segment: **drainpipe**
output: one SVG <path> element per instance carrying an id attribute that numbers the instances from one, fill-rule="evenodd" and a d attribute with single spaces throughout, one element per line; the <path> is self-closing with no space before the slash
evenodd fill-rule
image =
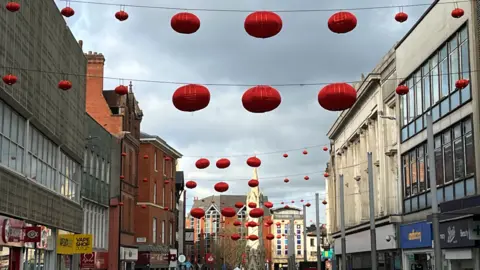
<path id="1" fill-rule="evenodd" d="M 119 219 L 118 244 L 118 269 L 122 269 L 121 266 L 121 255 L 121 236 L 122 216 L 122 212 L 117 202 L 117 207 L 119 210 Z M 122 196 L 121 191 L 122 181 L 123 180 L 119 179 L 120 183 L 119 184 L 119 193 L 118 202 L 121 202 Z M 120 175 L 122 175 L 123 168 L 124 162 L 123 163 L 124 158 L 120 158 L 120 164 L 119 168 L 120 172 Z M 124 138 L 122 137 L 120 144 L 120 153 L 124 152 L 123 151 L 123 148 Z"/>

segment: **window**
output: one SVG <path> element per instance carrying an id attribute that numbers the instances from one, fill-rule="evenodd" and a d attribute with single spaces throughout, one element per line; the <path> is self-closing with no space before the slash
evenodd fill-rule
<path id="1" fill-rule="evenodd" d="M 60 153 L 60 164 L 59 179 L 60 193 L 64 196 L 72 200 L 78 201 L 79 197 L 78 192 L 77 194 L 78 184 L 80 181 L 80 165 L 73 160 L 69 157 L 62 151 Z M 43 169 L 45 164 L 41 164 Z"/>
<path id="2" fill-rule="evenodd" d="M 166 241 L 165 236 L 165 221 L 162 221 L 161 234 L 162 245 L 163 244 L 167 243 L 166 242 L 165 239 Z M 198 233 L 200 231 L 199 227 L 198 229 Z M 197 224 L 200 225 L 200 223 Z"/>
<path id="3" fill-rule="evenodd" d="M 157 168 L 157 152 L 155 149 L 154 156 L 154 171 L 157 172 L 158 171 Z"/>
<path id="4" fill-rule="evenodd" d="M 315 239 L 311 238 L 310 241 L 310 246 L 313 247 L 315 246 Z"/>
<path id="5" fill-rule="evenodd" d="M 6 104 L 0 101 L 0 126 L 1 140 L 0 144 L 1 154 L 1 164 L 10 168 L 20 173 L 24 173 L 25 171 L 24 165 L 25 145 L 25 137 L 26 119 L 19 115 L 10 107 Z"/>
<path id="6" fill-rule="evenodd" d="M 158 184 L 154 183 L 153 192 L 153 203 L 156 204 L 157 202 L 157 185 Z"/>
<path id="7" fill-rule="evenodd" d="M 152 243 L 156 243 L 157 237 L 157 219 L 155 218 L 153 218 L 152 231 Z"/>
<path id="8" fill-rule="evenodd" d="M 166 160 L 164 156 L 162 159 L 163 160 L 162 169 L 163 176 L 166 177 Z"/>
<path id="9" fill-rule="evenodd" d="M 190 218 L 190 228 L 193 229 L 194 227 L 195 222 L 195 218 L 191 217 Z"/>
<path id="10" fill-rule="evenodd" d="M 302 251 L 301 250 L 297 250 L 297 255 L 301 255 L 302 253 Z"/>
<path id="11" fill-rule="evenodd" d="M 409 93 L 400 99 L 401 121 L 402 128 L 401 133 L 403 142 L 425 129 L 426 125 L 424 118 L 424 114 L 431 111 L 434 121 L 438 120 L 462 105 L 470 101 L 471 97 L 470 86 L 460 90 L 455 87 L 456 81 L 461 78 L 470 79 L 470 74 L 467 27 L 465 25 L 444 44 L 427 60 L 405 81 L 405 85 L 409 87 Z M 414 192 L 413 188 L 417 188 L 412 181 L 410 188 Z"/>
<path id="12" fill-rule="evenodd" d="M 85 201 L 81 204 L 84 209 L 84 224 L 83 229 L 84 233 L 93 235 L 93 248 L 104 249 L 108 247 L 108 212 L 108 208 Z"/>
<path id="13" fill-rule="evenodd" d="M 469 117 L 436 134 L 434 138 L 434 153 L 437 191 L 436 195 L 439 203 L 476 194 L 475 175 L 475 169 L 474 165 L 475 161 L 472 128 L 472 119 Z M 401 156 L 403 169 L 402 177 L 405 190 L 404 195 L 404 209 L 406 213 L 425 209 L 431 207 L 431 193 L 429 189 L 428 178 L 428 165 L 426 161 L 427 153 L 427 143 L 425 142 Z"/>
<path id="14" fill-rule="evenodd" d="M 165 184 L 162 188 L 162 206 L 165 207 L 166 206 L 165 203 Z"/>
<path id="15" fill-rule="evenodd" d="M 173 222 L 171 223 L 170 224 L 170 243 L 173 247 L 175 240 L 175 235 L 174 226 Z"/>

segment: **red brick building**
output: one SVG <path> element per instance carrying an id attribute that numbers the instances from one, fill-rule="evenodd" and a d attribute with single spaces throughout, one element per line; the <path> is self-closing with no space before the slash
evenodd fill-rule
<path id="1" fill-rule="evenodd" d="M 88 73 L 86 103 L 87 113 L 107 130 L 118 138 L 121 145 L 120 168 L 116 168 L 119 172 L 119 180 L 111 178 L 109 225 L 109 269 L 132 270 L 138 258 L 138 249 L 135 242 L 135 228 L 134 224 L 138 181 L 138 161 L 140 146 L 140 124 L 143 118 L 143 114 L 132 91 L 132 83 L 128 94 L 121 96 L 117 95 L 113 90 L 103 90 L 103 83 L 105 57 L 101 54 L 89 52 L 85 55 L 88 61 L 87 74 Z"/>
<path id="2" fill-rule="evenodd" d="M 169 261 L 164 259 L 176 246 L 177 221 L 176 214 L 176 178 L 175 180 L 177 160 L 183 156 L 158 136 L 151 135 L 141 132 L 140 156 L 138 160 L 139 168 L 139 194 L 136 208 L 135 233 L 137 244 L 139 248 L 139 259 L 137 262 L 137 267 L 144 267 L 144 269 L 169 268 Z"/>

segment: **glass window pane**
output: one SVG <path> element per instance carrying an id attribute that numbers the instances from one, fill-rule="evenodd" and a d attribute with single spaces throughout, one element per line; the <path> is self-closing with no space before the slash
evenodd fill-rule
<path id="1" fill-rule="evenodd" d="M 426 207 L 431 207 L 432 203 L 432 198 L 431 194 L 432 194 L 430 190 L 426 195 L 427 195 L 427 203 Z"/>
<path id="2" fill-rule="evenodd" d="M 437 106 L 433 107 L 431 112 L 432 114 L 432 120 L 435 121 L 439 119 L 440 117 L 440 105 L 435 105 Z"/>
<path id="3" fill-rule="evenodd" d="M 26 122 L 24 118 L 23 117 L 19 117 L 18 120 L 19 120 L 18 127 L 18 139 L 17 141 L 20 146 L 24 147 L 25 141 L 25 130 Z"/>
<path id="4" fill-rule="evenodd" d="M 445 99 L 441 102 L 440 107 L 441 117 L 442 117 L 449 113 L 450 111 L 450 104 L 449 99 Z"/>
<path id="5" fill-rule="evenodd" d="M 475 159 L 474 144 L 472 132 L 467 134 L 466 133 L 464 138 L 465 146 L 465 154 L 466 172 L 467 176 L 475 173 Z"/>
<path id="6" fill-rule="evenodd" d="M 2 137 L 2 144 L 1 163 L 6 166 L 8 166 L 9 160 L 9 152 L 10 142 L 6 137 Z"/>
<path id="7" fill-rule="evenodd" d="M 473 178 L 469 178 L 471 179 L 467 179 L 465 183 L 466 189 L 466 196 L 474 195 L 476 194 L 475 185 L 475 179 Z"/>
<path id="8" fill-rule="evenodd" d="M 455 192 L 455 199 L 459 199 L 465 197 L 465 192 L 464 187 L 465 189 L 464 183 L 465 185 L 464 181 L 460 181 L 456 183 L 455 184 L 455 188 L 454 186 Z"/>
<path id="9" fill-rule="evenodd" d="M 11 111 L 9 107 L 8 106 L 4 106 L 3 117 L 3 132 L 4 136 L 9 137 L 10 135 L 11 117 Z"/>
<path id="10" fill-rule="evenodd" d="M 460 106 L 460 91 L 456 91 L 450 96 L 451 110 L 453 110 Z"/>
<path id="11" fill-rule="evenodd" d="M 18 115 L 14 112 L 12 112 L 11 119 L 10 135 L 9 138 L 10 138 L 12 142 L 17 143 L 18 139 L 17 137 L 18 133 Z M 8 134 L 7 135 L 8 137 Z"/>
<path id="12" fill-rule="evenodd" d="M 411 206 L 412 212 L 417 211 L 419 210 L 418 201 L 418 197 L 413 197 L 411 200 Z"/>
<path id="13" fill-rule="evenodd" d="M 408 113 L 409 117 L 408 118 L 408 122 L 414 121 L 413 120 L 415 116 L 415 96 L 414 89 L 412 85 L 413 84 L 408 84 L 411 86 L 408 95 L 407 93 L 408 99 Z"/>
<path id="14" fill-rule="evenodd" d="M 453 144 L 449 143 L 445 145 L 444 146 L 443 148 L 444 152 L 444 161 L 445 179 L 445 183 L 447 183 L 454 180 L 453 171 L 453 152 L 452 145 Z"/>
<path id="15" fill-rule="evenodd" d="M 423 86 L 424 104 L 424 112 L 428 110 L 429 109 L 431 105 L 430 86 L 430 79 L 429 74 L 426 74 L 423 79 Z"/>
<path id="16" fill-rule="evenodd" d="M 9 163 L 9 167 L 13 169 L 16 169 L 17 150 L 17 145 L 12 141 L 10 141 Z"/>
<path id="17" fill-rule="evenodd" d="M 445 187 L 445 201 L 450 201 L 454 199 L 453 189 L 453 185 L 449 185 Z"/>
<path id="18" fill-rule="evenodd" d="M 23 173 L 24 173 L 23 163 L 24 155 L 24 149 L 20 147 L 17 146 L 17 152 L 16 167 L 16 171 Z"/>
<path id="19" fill-rule="evenodd" d="M 415 90 L 416 108 L 416 116 L 418 116 L 422 114 L 423 112 L 423 105 L 422 94 L 423 96 L 422 87 L 422 83 L 420 80 L 415 86 Z"/>
<path id="20" fill-rule="evenodd" d="M 439 64 L 440 70 L 440 85 L 441 89 L 440 94 L 441 94 L 440 98 L 442 98 L 448 95 L 449 91 L 449 75 L 448 64 L 448 60 L 444 60 Z"/>
<path id="21" fill-rule="evenodd" d="M 442 188 L 438 188 L 437 191 L 437 201 L 439 204 L 443 202 L 444 202 L 443 190 L 443 186 Z"/>
<path id="22" fill-rule="evenodd" d="M 402 114 L 403 124 L 401 125 L 407 125 L 408 123 L 408 108 L 407 99 L 407 95 L 405 95 L 401 97 L 401 104 Z"/>
<path id="23" fill-rule="evenodd" d="M 468 38 L 468 34 L 467 27 L 463 27 L 460 31 L 460 42 L 462 42 L 466 40 Z"/>
<path id="24" fill-rule="evenodd" d="M 456 89 L 455 84 L 456 82 L 459 78 L 459 66 L 458 49 L 456 49 L 450 54 L 449 58 L 450 62 L 450 87 L 451 91 L 454 91 Z"/>
<path id="25" fill-rule="evenodd" d="M 443 185 L 444 181 L 443 162 L 442 148 L 438 148 L 436 149 L 435 150 L 435 156 L 436 178 L 436 182 L 437 186 L 439 185 Z"/>
<path id="26" fill-rule="evenodd" d="M 408 199 L 404 201 L 404 212 L 407 213 L 411 212 L 412 211 L 411 208 L 410 199 Z"/>
<path id="27" fill-rule="evenodd" d="M 431 64 L 432 68 L 430 74 L 431 81 L 432 99 L 432 104 L 434 104 L 440 99 L 439 90 L 440 92 L 439 81 L 439 74 L 438 67 L 437 63 L 434 62 L 437 61 L 437 57 L 436 56 L 431 59 Z M 433 67 L 432 65 L 436 64 Z"/>
<path id="28" fill-rule="evenodd" d="M 455 180 L 462 179 L 465 175 L 465 168 L 464 157 L 463 140 L 461 139 L 457 139 L 454 143 L 454 176 Z"/>
<path id="29" fill-rule="evenodd" d="M 457 50 L 458 44 L 458 37 L 456 33 L 453 38 L 449 41 L 449 52 L 451 52 L 455 50 L 456 48 Z"/>
<path id="30" fill-rule="evenodd" d="M 425 209 L 426 207 L 426 194 L 423 194 L 419 196 L 419 210 Z"/>

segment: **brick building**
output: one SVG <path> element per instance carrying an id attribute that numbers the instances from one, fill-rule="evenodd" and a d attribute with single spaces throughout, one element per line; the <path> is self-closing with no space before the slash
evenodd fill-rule
<path id="1" fill-rule="evenodd" d="M 119 170 L 119 184 L 112 183 L 110 192 L 109 261 L 109 269 L 123 269 L 128 270 L 133 269 L 138 257 L 138 250 L 136 246 L 134 225 L 136 200 L 138 184 L 138 168 L 137 164 L 140 147 L 140 125 L 143 115 L 132 91 L 132 84 L 130 83 L 128 94 L 121 96 L 117 95 L 114 90 L 103 90 L 103 80 L 105 59 L 102 54 L 89 52 L 85 55 L 88 60 L 88 75 L 87 84 L 86 107 L 88 114 L 119 140 L 121 152 L 121 162 Z"/>
<path id="2" fill-rule="evenodd" d="M 176 245 L 177 221 L 176 174 L 177 160 L 183 156 L 158 136 L 148 134 L 141 132 L 140 156 L 138 160 L 139 168 L 139 194 L 136 208 L 135 231 L 136 241 L 139 248 L 139 258 L 137 262 L 138 267 L 142 266 L 146 269 L 167 269 L 175 266 L 175 262 L 170 263 L 167 259 L 169 254 L 176 254 Z"/>

